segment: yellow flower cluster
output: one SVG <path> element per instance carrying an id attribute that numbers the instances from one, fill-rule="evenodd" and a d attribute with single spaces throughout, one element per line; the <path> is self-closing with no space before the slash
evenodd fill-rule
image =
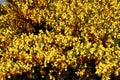
<path id="1" fill-rule="evenodd" d="M 44 1 L 40 0 L 37 2 L 37 0 L 27 0 L 24 2 L 16 0 L 14 0 L 16 5 L 20 8 L 20 11 L 18 11 L 19 15 L 21 18 L 17 18 L 17 13 L 15 13 L 11 11 L 7 8 L 9 13 L 5 15 L 0 16 L 0 26 L 1 26 L 8 20 L 9 25 L 11 26 L 5 29 L 0 29 L 0 57 L 1 55 L 0 62 L 1 66 L 0 67 L 0 78 L 1 80 L 5 80 L 7 78 L 11 78 L 11 75 L 16 76 L 14 75 L 21 74 L 24 72 L 31 71 L 29 72 L 33 73 L 35 72 L 31 69 L 38 64 L 43 78 L 46 74 L 48 74 L 50 79 L 55 79 L 55 76 L 52 75 L 53 72 L 58 73 L 59 77 L 62 73 L 62 71 L 68 71 L 68 67 L 70 66 L 74 69 L 76 69 L 76 70 L 75 74 L 80 77 L 82 78 L 86 71 L 89 66 L 89 60 L 94 59 L 95 63 L 91 62 L 91 66 L 92 64 L 96 65 L 94 67 L 96 70 L 95 74 L 99 75 L 104 80 L 109 80 L 112 73 L 115 73 L 116 76 L 120 75 L 120 20 L 119 22 L 120 16 L 119 17 L 120 11 L 120 3 L 117 3 L 117 0 L 110 0 L 109 2 L 106 0 L 101 1 L 91 0 L 79 0 L 59 0 L 55 1 L 49 0 L 42 0 Z M 20 19 L 25 18 L 27 19 L 25 20 L 32 20 L 32 23 L 36 23 L 41 24 L 41 21 L 43 20 L 47 21 L 44 27 L 46 28 L 48 24 L 50 26 L 55 30 L 51 31 L 50 31 L 46 29 L 46 33 L 45 33 L 41 30 L 39 30 L 39 34 L 37 35 L 32 34 L 34 33 L 21 33 L 21 35 L 17 34 L 16 31 L 12 27 L 17 24 L 14 20 Z M 50 67 L 49 73 L 46 73 L 43 69 L 47 67 Z M 21 24 L 23 23 L 18 23 Z M 51 64 L 50 66 L 48 65 Z"/>

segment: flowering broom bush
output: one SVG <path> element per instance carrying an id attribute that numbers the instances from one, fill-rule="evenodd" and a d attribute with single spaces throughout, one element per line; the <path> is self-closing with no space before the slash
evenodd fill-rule
<path id="1" fill-rule="evenodd" d="M 13 79 L 17 79 L 17 78 L 37 80 L 47 79 L 60 80 L 69 79 L 88 80 L 92 79 L 96 80 L 101 79 L 103 80 L 120 79 L 120 21 L 120 5 L 119 0 L 101 0 L 103 1 L 95 0 L 38 0 L 27 0 L 23 1 L 13 0 L 15 1 L 5 0 L 9 3 L 7 6 L 3 4 L 2 5 L 7 12 L 3 15 L 0 16 L 0 61 L 1 66 L 0 67 L 0 80 Z M 7 28 L 1 28 L 4 26 Z"/>

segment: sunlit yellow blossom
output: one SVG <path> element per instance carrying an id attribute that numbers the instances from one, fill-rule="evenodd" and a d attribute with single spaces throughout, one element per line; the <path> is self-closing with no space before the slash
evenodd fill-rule
<path id="1" fill-rule="evenodd" d="M 117 38 L 120 39 L 120 33 L 118 33 Z"/>
<path id="2" fill-rule="evenodd" d="M 95 50 L 95 48 L 90 48 L 90 53 L 93 54 Z"/>

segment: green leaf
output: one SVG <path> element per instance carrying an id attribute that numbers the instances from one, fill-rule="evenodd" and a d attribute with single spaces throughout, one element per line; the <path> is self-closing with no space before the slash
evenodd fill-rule
<path id="1" fill-rule="evenodd" d="M 77 54 L 78 53 L 74 52 L 72 54 L 73 58 L 75 56 L 77 56 Z"/>
<path id="2" fill-rule="evenodd" d="M 120 0 L 117 0 L 118 4 L 120 1 Z"/>
<path id="3" fill-rule="evenodd" d="M 118 58 L 118 62 L 120 62 L 120 58 Z"/>

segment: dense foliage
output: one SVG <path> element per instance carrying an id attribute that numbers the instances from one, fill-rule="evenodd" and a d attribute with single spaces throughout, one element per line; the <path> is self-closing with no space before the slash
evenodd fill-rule
<path id="1" fill-rule="evenodd" d="M 23 79 L 39 80 L 46 79 L 67 80 L 65 79 L 91 80 L 89 79 L 96 80 L 111 80 L 116 79 L 116 80 L 120 79 L 120 4 L 119 0 L 5 0 L 9 3 L 8 5 L 2 4 L 0 9 L 2 13 L 0 15 L 0 65 L 1 63 L 0 70 L 0 78 L 1 80 L 22 78 Z"/>

